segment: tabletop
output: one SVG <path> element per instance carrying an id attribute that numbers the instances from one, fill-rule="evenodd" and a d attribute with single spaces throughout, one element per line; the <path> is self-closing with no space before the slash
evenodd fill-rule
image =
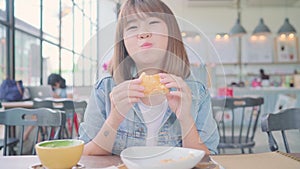
<path id="1" fill-rule="evenodd" d="M 32 166 L 40 164 L 40 162 L 37 156 L 0 156 L 0 160 L 1 168 L 6 168 L 21 169 L 30 168 L 30 166 Z M 103 168 L 111 166 L 117 166 L 121 164 L 122 164 L 122 162 L 119 156 L 82 156 L 79 162 L 79 164 L 83 164 L 85 167 L 85 169 L 98 168 Z M 201 161 L 201 163 L 205 163 L 209 160 L 209 156 L 205 156 Z M 300 153 L 289 153 L 295 157 L 300 159 Z M 217 155 L 218 158 L 225 159 L 224 157 L 228 156 L 226 155 Z M 198 169 L 200 168 L 195 167 Z M 213 155 L 212 158 L 214 157 Z"/>
<path id="2" fill-rule="evenodd" d="M 1 102 L 2 106 L 6 109 L 15 108 L 32 108 L 33 106 L 33 101 L 16 101 L 12 102 Z"/>
<path id="3" fill-rule="evenodd" d="M 30 166 L 34 166 L 35 165 L 40 164 L 39 158 L 36 156 L 1 156 L 0 159 L 1 168 L 21 169 L 30 168 Z M 78 162 L 86 167 L 84 168 L 97 168 L 106 167 L 114 165 L 116 166 L 122 163 L 122 162 L 119 156 L 82 156 L 80 161 Z"/>
<path id="4" fill-rule="evenodd" d="M 1 168 L 9 168 L 18 169 L 31 168 L 31 166 L 36 166 L 40 164 L 41 164 L 38 157 L 36 156 L 0 156 L 0 160 Z M 122 164 L 122 162 L 120 158 L 120 156 L 82 156 L 79 162 L 79 164 L 83 165 L 85 169 L 98 168 L 103 168 L 111 166 L 118 166 Z M 204 162 L 209 160 L 209 156 L 205 156 L 202 160 Z"/>
<path id="5" fill-rule="evenodd" d="M 29 108 L 29 109 L 33 108 L 34 104 L 34 101 L 32 100 L 28 100 L 26 101 L 19 101 L 5 102 L 1 102 L 2 106 L 6 109 L 17 108 Z M 54 102 L 55 103 L 56 101 L 59 105 L 60 102 L 69 100 L 74 101 L 83 101 L 78 99 L 75 99 L 71 100 L 73 99 L 63 98 L 45 98 L 47 99 L 43 99 L 44 100 L 50 100 Z M 35 98 L 38 100 L 42 100 L 42 99 L 41 99 Z M 60 105 L 56 106 L 59 107 L 60 107 Z"/>

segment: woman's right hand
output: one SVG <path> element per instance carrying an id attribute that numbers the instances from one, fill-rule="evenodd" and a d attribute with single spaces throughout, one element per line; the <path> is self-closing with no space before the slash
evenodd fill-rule
<path id="1" fill-rule="evenodd" d="M 144 97 L 144 87 L 140 85 L 142 81 L 140 80 L 142 79 L 133 79 L 135 80 L 131 80 L 125 81 L 113 88 L 112 92 L 110 94 L 111 107 L 111 111 L 109 117 L 111 121 L 112 119 L 114 124 L 119 124 L 123 121 L 127 114 L 134 104 L 140 101 L 140 98 Z"/>

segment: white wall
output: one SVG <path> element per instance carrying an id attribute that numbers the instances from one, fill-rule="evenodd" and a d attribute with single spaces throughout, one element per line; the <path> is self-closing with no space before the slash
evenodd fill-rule
<path id="1" fill-rule="evenodd" d="M 218 33 L 224 32 L 227 33 L 232 27 L 235 24 L 237 16 L 237 9 L 232 7 L 192 7 L 187 8 L 186 0 L 163 0 L 173 11 L 177 17 L 181 17 L 189 21 L 208 36 L 212 38 Z M 299 38 L 300 24 L 300 8 L 298 4 L 296 7 L 266 7 L 262 8 L 258 7 L 246 7 L 243 0 L 241 6 L 241 22 L 248 33 L 245 37 L 243 35 L 242 58 L 245 58 L 247 54 L 246 46 L 246 42 L 250 37 L 254 29 L 258 24 L 260 18 L 262 17 L 265 23 L 270 29 L 272 33 L 270 38 L 274 38 L 277 36 L 277 32 L 283 23 L 285 18 L 288 17 L 291 23 L 298 32 L 298 36 Z M 294 70 L 300 70 L 300 65 L 298 64 L 259 64 L 243 65 L 243 74 L 252 73 L 259 74 L 259 69 L 264 68 L 266 73 L 275 74 L 292 74 Z M 213 68 L 216 74 L 212 77 L 217 77 L 225 71 L 226 76 L 222 78 L 216 79 L 219 81 L 214 83 L 217 87 L 221 84 L 226 85 L 233 81 L 237 81 L 237 77 L 231 75 L 236 74 L 240 68 L 236 65 L 225 65 L 221 70 L 218 66 Z M 248 76 L 246 80 L 250 82 L 255 76 Z M 300 57 L 300 46 L 298 42 L 298 60 Z M 275 60 L 275 48 L 273 52 L 273 60 Z M 219 57 L 224 57 L 222 52 Z M 210 55 L 209 51 L 205 54 Z M 276 76 L 275 79 L 280 77 Z"/>
<path id="2" fill-rule="evenodd" d="M 229 32 L 236 21 L 237 15 L 237 9 L 232 7 L 204 7 L 206 8 L 198 7 L 191 7 L 187 8 L 186 0 L 163 0 L 172 10 L 175 14 L 177 16 L 186 20 L 191 26 L 181 27 L 186 30 L 197 28 L 202 31 L 211 38 L 215 36 L 216 33 L 225 32 Z M 272 37 L 276 37 L 278 30 L 284 21 L 285 17 L 289 18 L 291 23 L 299 33 L 300 29 L 300 9 L 299 5 L 296 7 L 267 7 L 262 8 L 258 7 L 246 7 L 242 0 L 241 9 L 241 21 L 243 25 L 248 33 L 247 35 L 243 37 L 244 40 L 250 37 L 252 32 L 257 25 L 261 16 L 264 20 L 266 25 L 268 25 L 272 32 Z M 99 4 L 100 13 L 99 20 L 101 31 L 99 35 L 100 37 L 100 42 L 99 46 L 100 50 L 100 57 L 111 55 L 112 49 L 112 45 L 114 41 L 115 23 L 116 17 L 114 11 L 115 6 L 113 0 L 101 0 Z M 280 70 L 282 72 L 291 73 L 295 69 L 300 70 L 299 65 L 296 64 L 292 65 L 266 65 L 266 73 L 274 73 L 274 69 Z M 249 66 L 249 65 L 243 70 L 245 71 L 250 70 L 258 73 L 259 68 L 264 65 L 257 65 Z M 237 66 L 233 66 L 229 69 L 234 72 L 238 71 Z M 247 51 L 243 46 L 242 54 L 244 58 Z M 206 51 L 201 55 L 209 55 L 210 51 Z M 203 47 L 199 47 L 196 51 L 203 51 Z M 209 48 L 207 45 L 205 48 Z M 298 46 L 300 52 L 299 44 Z"/>
<path id="3" fill-rule="evenodd" d="M 100 71 L 100 77 L 101 75 L 102 70 L 102 66 L 111 56 L 113 51 L 113 47 L 116 27 L 116 21 L 115 4 L 113 0 L 100 0 L 99 3 L 99 18 L 98 16 L 99 22 L 99 26 L 100 28 L 98 33 L 99 39 L 100 40 L 99 45 L 98 44 L 100 50 L 99 53 L 100 62 L 98 71 Z"/>
<path id="4" fill-rule="evenodd" d="M 199 27 L 200 29 L 209 34 L 214 34 L 220 32 L 228 32 L 234 24 L 236 20 L 237 16 L 237 9 L 232 7 L 204 7 L 206 8 L 198 7 L 189 7 L 188 9 L 185 0 L 163 0 L 173 11 L 176 15 L 184 18 L 188 20 Z M 260 17 L 263 17 L 265 22 L 269 27 L 273 33 L 276 33 L 281 25 L 282 25 L 285 17 L 289 17 L 291 23 L 296 29 L 300 30 L 300 7 L 292 7 L 288 8 L 282 7 L 271 7 L 265 8 L 255 7 L 247 7 L 242 4 L 241 9 L 241 21 L 246 30 L 250 33 L 252 32 L 258 23 Z"/>

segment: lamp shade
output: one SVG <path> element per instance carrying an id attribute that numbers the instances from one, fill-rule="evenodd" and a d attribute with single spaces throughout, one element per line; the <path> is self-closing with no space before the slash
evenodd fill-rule
<path id="1" fill-rule="evenodd" d="M 278 34 L 285 34 L 296 33 L 296 32 L 295 28 L 291 25 L 288 18 L 285 18 L 284 24 L 281 26 L 278 32 Z"/>
<path id="2" fill-rule="evenodd" d="M 239 16 L 235 24 L 232 28 L 229 33 L 231 36 L 239 36 L 243 35 L 247 33 L 243 26 L 240 24 L 240 19 Z"/>
<path id="3" fill-rule="evenodd" d="M 253 32 L 253 35 L 258 35 L 267 34 L 271 33 L 270 29 L 266 26 L 263 19 L 261 18 L 258 25 L 256 26 Z"/>

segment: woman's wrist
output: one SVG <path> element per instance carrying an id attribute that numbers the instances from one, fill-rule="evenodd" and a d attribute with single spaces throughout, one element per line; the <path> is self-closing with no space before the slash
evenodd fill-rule
<path id="1" fill-rule="evenodd" d="M 194 124 L 194 120 L 192 116 L 190 114 L 186 114 L 186 116 L 182 116 L 180 120 L 179 121 L 182 126 L 190 126 Z"/>
<path id="2" fill-rule="evenodd" d="M 108 125 L 115 129 L 117 129 L 121 123 L 124 119 L 124 117 L 123 117 L 116 112 L 117 113 L 113 113 L 111 110 L 110 114 L 107 119 L 106 122 Z"/>

